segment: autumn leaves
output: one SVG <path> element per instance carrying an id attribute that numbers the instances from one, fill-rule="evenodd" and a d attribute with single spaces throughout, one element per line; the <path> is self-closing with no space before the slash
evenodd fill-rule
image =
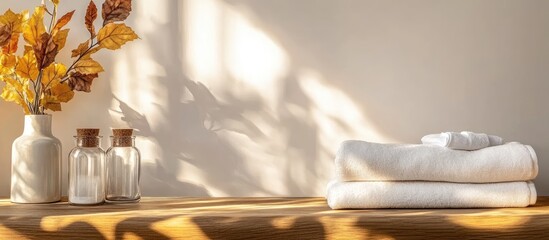
<path id="1" fill-rule="evenodd" d="M 69 76 L 68 83 L 71 88 L 77 91 L 82 91 L 89 92 L 92 81 L 98 77 L 98 73 L 104 71 L 100 64 L 91 58 L 91 55 L 102 49 L 107 49 L 114 50 L 118 49 L 127 42 L 137 39 L 138 37 L 131 28 L 122 23 L 117 23 L 126 20 L 131 11 L 131 0 L 107 0 L 102 6 L 103 27 L 96 34 L 94 22 L 97 18 L 97 8 L 92 0 L 88 6 L 85 19 L 85 24 L 90 34 L 90 39 L 78 46 L 78 48 L 72 51 L 72 57 L 77 59 L 73 65 L 68 70 L 74 70 Z"/>
<path id="2" fill-rule="evenodd" d="M 0 16 L 0 45 L 2 49 L 0 53 L 0 80 L 6 83 L 0 96 L 7 101 L 14 102 L 22 106 L 27 114 L 43 114 L 46 109 L 57 111 L 61 111 L 61 103 L 66 103 L 72 99 L 75 91 L 89 92 L 93 80 L 97 78 L 99 73 L 104 71 L 100 63 L 93 59 L 92 55 L 103 49 L 116 50 L 126 43 L 138 38 L 134 31 L 123 23 L 131 12 L 131 0 L 106 0 L 102 6 L 103 25 L 97 32 L 94 23 L 98 17 L 98 9 L 94 2 L 90 1 L 86 11 L 85 22 L 86 28 L 90 34 L 88 39 L 73 50 L 71 55 L 74 60 L 69 67 L 55 61 L 56 56 L 65 46 L 69 30 L 64 28 L 72 19 L 74 11 L 67 13 L 57 20 L 59 0 L 50 0 L 53 4 L 53 10 L 48 9 L 46 5 L 36 7 L 31 17 L 27 10 L 17 14 L 9 10 Z M 22 57 L 15 57 L 21 33 L 25 41 L 24 51 Z M 48 28 L 44 22 L 44 18 L 47 14 L 50 19 Z"/>

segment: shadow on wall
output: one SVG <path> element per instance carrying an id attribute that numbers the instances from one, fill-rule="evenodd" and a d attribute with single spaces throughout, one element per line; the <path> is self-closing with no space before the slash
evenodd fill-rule
<path id="1" fill-rule="evenodd" d="M 149 83 L 128 94 L 121 92 L 122 97 L 113 89 L 114 106 L 111 112 L 115 122 L 120 120 L 131 127 L 139 130 L 138 135 L 149 144 L 144 150 L 150 152 L 143 160 L 142 186 L 144 195 L 155 196 L 176 196 L 180 195 L 201 196 L 211 195 L 216 196 L 302 196 L 323 195 L 326 180 L 331 173 L 331 164 L 335 147 L 330 147 L 318 137 L 323 137 L 331 142 L 339 141 L 319 132 L 319 125 L 311 114 L 319 99 L 312 101 L 312 97 L 323 98 L 331 96 L 316 96 L 305 90 L 297 70 L 289 70 L 290 74 L 272 83 L 281 89 L 264 89 L 275 93 L 275 101 L 265 96 L 272 94 L 259 91 L 250 91 L 245 85 L 241 88 L 227 85 L 243 85 L 242 81 L 229 74 L 220 75 L 218 95 L 224 97 L 221 101 L 216 98 L 210 89 L 200 82 L 191 80 L 184 72 L 182 57 L 172 48 L 185 41 L 181 32 L 188 24 L 179 19 L 182 7 L 187 6 L 183 1 L 157 3 L 165 6 L 165 21 L 154 22 L 155 31 L 140 31 L 144 51 L 137 49 L 128 51 L 123 60 L 131 63 L 126 70 L 129 74 L 144 71 L 134 59 L 146 58 L 161 67 L 163 74 L 127 77 Z M 331 124 L 336 124 L 335 130 L 342 128 L 348 133 L 354 130 L 341 116 L 328 115 L 320 109 L 316 114 Z M 157 32 L 171 33 L 167 36 L 158 36 Z M 140 104 L 144 97 L 152 102 Z M 226 50 L 218 52 L 220 59 Z"/>
<path id="2" fill-rule="evenodd" d="M 155 124 L 150 124 L 147 116 L 133 108 L 116 96 L 112 96 L 117 103 L 117 110 L 121 115 L 121 119 L 131 127 L 139 130 L 138 135 L 157 146 L 154 159 L 144 159 L 142 166 L 142 186 L 144 195 L 155 196 L 176 196 L 180 195 L 201 196 L 211 195 L 206 186 L 182 181 L 186 176 L 181 176 L 181 168 L 195 169 L 202 184 L 207 184 L 210 188 L 218 189 L 223 194 L 235 196 L 246 196 L 259 193 L 269 195 L 277 194 L 258 185 L 248 171 L 261 171 L 248 169 L 243 165 L 237 142 L 230 142 L 218 136 L 219 131 L 226 130 L 248 135 L 252 138 L 257 137 L 266 137 L 254 124 L 241 114 L 246 108 L 262 109 L 260 98 L 247 101 L 240 101 L 236 98 L 228 103 L 221 104 L 204 84 L 190 80 L 183 72 L 181 58 L 169 48 L 163 48 L 158 46 L 176 46 L 183 41 L 178 33 L 180 29 L 178 15 L 181 2 L 169 2 L 168 22 L 162 24 L 156 23 L 156 27 L 173 34 L 160 38 L 153 32 L 149 34 L 140 34 L 150 49 L 154 49 L 148 57 L 153 61 L 162 65 L 166 71 L 165 76 L 147 76 L 157 89 L 151 91 L 163 91 L 161 103 L 152 103 L 157 115 Z M 234 129 L 226 129 L 217 124 L 221 121 L 230 121 L 238 124 Z M 140 57 L 142 53 L 137 51 L 128 53 L 127 59 L 135 59 Z"/>
<path id="3" fill-rule="evenodd" d="M 549 6 L 544 3 L 519 3 L 494 5 L 484 2 L 459 2 L 436 4 L 426 1 L 412 3 L 402 2 L 350 1 L 336 4 L 331 1 L 268 1 L 232 0 L 136 2 L 136 30 L 141 34 L 140 48 L 131 48 L 116 64 L 128 63 L 127 78 L 138 80 L 138 86 L 128 94 L 113 88 L 115 99 L 113 116 L 138 130 L 146 142 L 143 169 L 143 190 L 146 195 L 280 196 L 321 196 L 332 173 L 333 154 L 341 140 L 355 138 L 383 142 L 418 142 L 421 136 L 432 132 L 468 130 L 491 133 L 533 145 L 541 159 L 548 154 L 547 143 L 549 112 L 542 110 L 548 98 L 544 90 L 549 88 L 544 69 L 548 54 L 540 53 L 537 46 L 549 47 L 549 30 L 538 19 Z M 546 190 L 549 176 L 540 176 L 540 194 Z M 548 169 L 547 163 L 541 161 L 539 169 Z"/>

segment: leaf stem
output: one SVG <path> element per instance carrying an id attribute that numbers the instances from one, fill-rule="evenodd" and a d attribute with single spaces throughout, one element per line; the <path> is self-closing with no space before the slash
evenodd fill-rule
<path id="1" fill-rule="evenodd" d="M 82 58 L 84 56 L 93 48 L 98 45 L 99 45 L 100 42 L 98 40 L 98 42 L 91 44 L 89 48 L 80 55 L 71 65 L 67 70 L 65 76 L 63 76 L 61 81 L 59 82 L 62 83 L 63 83 L 69 79 L 69 75 L 70 71 L 72 71 L 74 67 Z"/>
<path id="2" fill-rule="evenodd" d="M 29 110 L 29 113 L 31 108 L 24 86 L 24 84 L 19 78 L 15 71 L 12 73 L 16 81 L 20 84 L 21 84 L 22 88 L 23 91 L 20 93 L 17 91 L 20 96 L 23 100 L 25 104 Z M 17 69 L 18 63 L 16 63 L 14 67 L 14 69 Z"/>
<path id="3" fill-rule="evenodd" d="M 35 95 L 33 107 L 34 109 L 34 114 L 41 114 L 40 111 L 40 102 L 42 95 L 42 85 L 41 81 L 43 76 L 43 70 L 40 70 L 39 74 L 36 81 L 34 83 L 34 87 Z"/>
<path id="4" fill-rule="evenodd" d="M 54 23 L 56 19 L 57 13 L 57 6 L 54 5 L 53 14 L 51 14 L 51 18 L 48 32 L 51 34 L 52 28 L 53 30 Z"/>
<path id="5" fill-rule="evenodd" d="M 51 13 L 45 4 L 43 5 L 46 13 L 51 16 L 54 14 L 52 13 Z"/>

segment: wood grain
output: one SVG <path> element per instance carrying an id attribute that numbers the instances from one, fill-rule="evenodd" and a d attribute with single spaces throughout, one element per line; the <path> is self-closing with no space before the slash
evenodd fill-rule
<path id="1" fill-rule="evenodd" d="M 0 239 L 133 239 L 326 239 L 424 239 L 428 238 L 463 239 L 501 238 L 506 239 L 549 239 L 549 197 L 539 197 L 537 205 L 526 208 L 478 209 L 425 209 L 329 210 L 323 198 L 144 198 L 140 204 L 114 205 L 106 205 L 87 207 L 70 206 L 65 202 L 37 205 L 15 205 L 6 200 L 0 200 Z"/>

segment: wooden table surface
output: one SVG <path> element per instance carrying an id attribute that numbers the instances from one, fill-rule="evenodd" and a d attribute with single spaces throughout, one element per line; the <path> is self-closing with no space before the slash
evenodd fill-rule
<path id="1" fill-rule="evenodd" d="M 143 239 L 334 239 L 412 239 L 441 238 L 448 239 L 489 238 L 494 237 L 514 239 L 549 239 L 549 197 L 539 197 L 537 205 L 526 208 L 476 209 L 407 209 L 391 210 L 387 209 L 357 210 L 330 210 L 323 198 L 144 198 L 139 204 L 113 205 L 104 205 L 88 207 L 71 206 L 64 202 L 52 204 L 13 204 L 6 200 L 0 200 L 0 239 L 28 238 L 33 239 Z"/>

